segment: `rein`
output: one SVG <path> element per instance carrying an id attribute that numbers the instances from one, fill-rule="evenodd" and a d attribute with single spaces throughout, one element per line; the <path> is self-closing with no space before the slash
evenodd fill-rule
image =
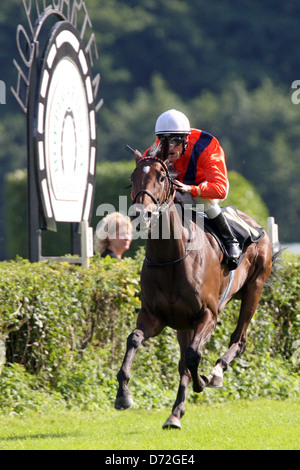
<path id="1" fill-rule="evenodd" d="M 149 267 L 161 267 L 173 265 L 183 260 L 190 254 L 191 250 L 190 250 L 186 252 L 184 256 L 175 260 L 173 260 L 169 262 L 161 262 L 163 263 L 158 262 L 154 262 L 150 260 L 147 256 L 146 254 L 145 259 Z"/>
<path id="2" fill-rule="evenodd" d="M 168 208 L 169 208 L 174 201 L 176 191 L 174 191 L 174 184 L 169 172 L 169 170 L 165 162 L 161 159 L 157 157 L 153 156 L 148 156 L 140 158 L 136 165 L 137 166 L 146 160 L 151 161 L 158 161 L 162 166 L 166 173 L 167 178 L 169 182 L 169 189 L 168 194 L 164 202 L 159 202 L 155 196 L 151 192 L 147 190 L 142 190 L 138 191 L 133 200 L 133 204 L 135 204 L 137 199 L 140 194 L 147 194 L 153 201 L 158 207 L 158 214 L 162 213 Z M 183 260 L 190 254 L 191 250 L 190 250 L 185 253 L 185 255 L 177 259 L 167 262 L 154 262 L 149 259 L 146 253 L 145 260 L 149 267 L 161 267 L 173 265 L 178 263 Z"/>

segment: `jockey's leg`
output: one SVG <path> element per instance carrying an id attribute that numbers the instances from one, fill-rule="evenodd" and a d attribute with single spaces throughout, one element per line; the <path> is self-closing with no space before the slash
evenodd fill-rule
<path id="1" fill-rule="evenodd" d="M 223 214 L 218 204 L 218 200 L 210 199 L 202 199 L 201 202 L 204 206 L 204 211 L 208 217 L 213 220 L 221 236 L 228 254 L 230 260 L 237 260 L 241 254 L 241 250 L 238 242 L 236 238 L 232 232 L 229 224 L 226 218 Z M 197 203 L 199 203 L 199 198 L 197 198 Z"/>
<path id="2" fill-rule="evenodd" d="M 228 254 L 230 260 L 233 261 L 237 260 L 240 256 L 242 252 L 239 245 L 238 241 L 233 234 L 226 218 L 223 214 L 219 206 L 219 199 L 206 199 L 199 197 L 192 199 L 190 194 L 185 193 L 184 195 L 180 194 L 176 195 L 176 201 L 182 204 L 191 204 L 193 200 L 195 204 L 199 205 L 203 205 L 203 209 L 208 218 L 213 220 L 219 232 Z"/>

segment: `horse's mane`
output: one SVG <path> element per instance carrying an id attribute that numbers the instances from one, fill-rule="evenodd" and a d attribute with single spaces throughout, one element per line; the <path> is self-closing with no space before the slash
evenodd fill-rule
<path id="1" fill-rule="evenodd" d="M 160 158 L 161 152 L 161 144 L 160 142 L 158 143 L 154 143 L 149 150 L 148 155 L 152 157 L 156 157 Z"/>

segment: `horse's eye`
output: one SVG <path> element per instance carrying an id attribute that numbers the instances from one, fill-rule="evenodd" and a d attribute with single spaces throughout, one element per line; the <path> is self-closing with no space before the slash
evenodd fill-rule
<path id="1" fill-rule="evenodd" d="M 162 183 L 165 181 L 166 177 L 165 175 L 159 175 L 159 182 Z"/>

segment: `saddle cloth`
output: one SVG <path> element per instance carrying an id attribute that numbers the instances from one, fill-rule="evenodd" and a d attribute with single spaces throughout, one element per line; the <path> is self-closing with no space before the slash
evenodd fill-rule
<path id="1" fill-rule="evenodd" d="M 210 219 L 206 216 L 204 216 L 204 230 L 212 234 L 218 242 L 224 255 L 223 264 L 227 264 L 230 270 L 235 269 L 239 266 L 242 261 L 245 254 L 246 250 L 251 243 L 256 243 L 265 235 L 264 229 L 260 227 L 255 227 L 251 225 L 239 214 L 234 206 L 226 206 L 221 209 L 229 224 L 233 233 L 237 239 L 241 248 L 242 253 L 239 259 L 233 262 L 228 260 L 228 254 L 221 237 L 212 219 Z"/>

